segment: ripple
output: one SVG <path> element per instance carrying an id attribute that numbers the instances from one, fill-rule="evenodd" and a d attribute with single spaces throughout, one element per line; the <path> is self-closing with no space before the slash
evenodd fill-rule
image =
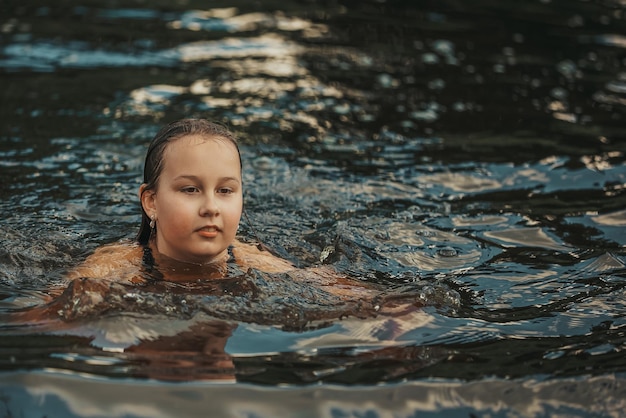
<path id="1" fill-rule="evenodd" d="M 422 225 L 408 223 L 370 220 L 360 226 L 365 229 L 365 236 L 377 243 L 376 250 L 380 255 L 396 261 L 405 266 L 416 266 L 422 271 L 441 271 L 467 268 L 477 265 L 488 253 L 481 250 L 479 244 L 471 239 L 465 238 L 450 232 L 433 229 Z M 386 231 L 382 241 L 379 231 Z"/>
<path id="2" fill-rule="evenodd" d="M 595 222 L 602 225 L 613 226 L 626 226 L 626 210 L 622 210 L 600 215 L 590 217 Z"/>
<path id="3" fill-rule="evenodd" d="M 302 51 L 301 47 L 295 43 L 288 41 L 284 38 L 275 34 L 267 34 L 253 38 L 225 38 L 218 41 L 200 41 L 181 45 L 170 50 L 166 51 L 161 54 L 165 57 L 172 57 L 177 59 L 182 62 L 191 62 L 208 61 L 212 59 L 217 59 L 259 57 L 271 57 L 292 55 Z"/>
<path id="4" fill-rule="evenodd" d="M 167 27 L 174 29 L 180 29 L 196 31 L 248 32 L 263 29 L 277 29 L 283 31 L 307 31 L 308 34 L 326 32 L 325 25 L 315 24 L 308 20 L 293 16 L 288 16 L 281 14 L 273 14 L 260 12 L 239 14 L 237 8 L 231 7 L 232 8 L 213 9 L 205 11 L 197 10 L 185 11 L 178 18 L 168 22 Z"/>
<path id="5" fill-rule="evenodd" d="M 37 41 L 30 43 L 19 43 L 8 45 L 3 48 L 3 57 L 0 61 L 0 66 L 11 70 L 30 69 L 34 71 L 53 71 L 59 68 L 93 68 L 163 66 L 172 66 L 176 61 L 170 52 L 158 53 L 147 51 L 136 51 L 129 53 L 94 49 L 91 45 L 85 42 L 74 41 L 66 43 L 62 43 L 55 41 Z"/>
<path id="6" fill-rule="evenodd" d="M 551 237 L 542 228 L 536 227 L 532 228 L 518 228 L 484 232 L 482 235 L 488 239 L 495 240 L 495 242 L 505 247 L 516 247 L 520 246 L 544 248 L 564 252 L 570 252 L 573 248 L 560 243 Z"/>
<path id="7" fill-rule="evenodd" d="M 127 19 L 136 20 L 140 20 L 159 19 L 163 17 L 163 14 L 159 11 L 152 9 L 101 9 L 103 10 L 98 10 L 97 15 L 100 18 L 115 20 Z"/>
<path id="8" fill-rule="evenodd" d="M 431 175 L 421 176 L 420 181 L 424 183 L 431 183 L 436 184 L 457 192 L 469 192 L 473 193 L 486 191 L 500 188 L 502 184 L 497 179 L 476 176 L 462 173 L 450 172 L 444 172 Z"/>
<path id="9" fill-rule="evenodd" d="M 447 246 L 437 250 L 436 254 L 442 257 L 455 257 L 459 255 L 458 251 L 456 249 L 452 247 Z"/>
<path id="10" fill-rule="evenodd" d="M 199 41 L 180 45 L 170 49 L 158 51 L 138 50 L 123 52 L 95 48 L 87 42 L 75 41 L 65 42 L 40 40 L 32 42 L 23 42 L 7 45 L 2 50 L 3 57 L 0 61 L 0 66 L 13 71 L 23 69 L 50 72 L 60 68 L 79 68 L 86 69 L 120 67 L 145 67 L 152 66 L 171 67 L 181 62 L 200 62 L 215 59 L 258 57 L 272 57 L 292 55 L 302 51 L 301 47 L 276 34 L 268 34 L 253 38 L 226 38 L 216 41 Z"/>

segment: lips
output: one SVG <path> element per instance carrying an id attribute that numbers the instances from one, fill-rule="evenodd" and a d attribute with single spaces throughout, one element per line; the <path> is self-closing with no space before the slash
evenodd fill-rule
<path id="1" fill-rule="evenodd" d="M 213 238 L 217 236 L 219 232 L 220 231 L 218 227 L 214 226 L 206 226 L 197 230 L 198 234 L 203 237 L 206 238 Z"/>

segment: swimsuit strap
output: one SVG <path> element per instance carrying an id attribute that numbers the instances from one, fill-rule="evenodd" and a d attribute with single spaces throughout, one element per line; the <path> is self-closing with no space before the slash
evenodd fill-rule
<path id="1" fill-rule="evenodd" d="M 233 252 L 234 246 L 230 245 L 227 250 L 229 257 L 227 261 L 227 277 L 232 277 L 230 278 L 241 276 L 247 272 L 241 268 L 237 263 Z"/>
<path id="2" fill-rule="evenodd" d="M 142 263 L 144 268 L 148 271 L 150 272 L 154 269 L 155 261 L 151 250 L 149 246 L 145 245 L 143 249 Z"/>
<path id="3" fill-rule="evenodd" d="M 142 259 L 142 266 L 146 274 L 146 278 L 150 281 L 159 281 L 163 279 L 163 275 L 155 266 L 155 260 L 151 249 L 148 245 L 144 245 Z"/>

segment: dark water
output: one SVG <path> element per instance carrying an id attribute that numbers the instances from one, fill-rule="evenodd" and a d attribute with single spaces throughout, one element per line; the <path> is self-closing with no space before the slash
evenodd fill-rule
<path id="1" fill-rule="evenodd" d="M 315 291 L 285 278 L 247 277 L 242 290 L 221 298 L 192 289 L 143 290 L 113 289 L 111 298 L 60 330 L 4 324 L 0 327 L 0 416 L 205 416 L 209 410 L 217 416 L 620 416 L 626 408 L 626 124 L 626 4 L 622 1 L 424 1 L 232 2 L 98 1 L 20 2 L 9 0 L 0 4 L 0 229 L 0 309 L 4 314 L 42 304 L 46 289 L 100 244 L 133 237 L 140 221 L 136 196 L 146 144 L 162 124 L 181 117 L 202 117 L 227 123 L 242 138 L 248 215 L 240 234 L 252 238 L 254 230 L 278 252 L 303 268 L 324 261 L 355 277 L 425 303 L 424 309 L 397 320 L 358 317 L 359 308 L 332 302 L 312 307 L 308 294 Z M 142 343 L 143 353 L 127 348 Z"/>

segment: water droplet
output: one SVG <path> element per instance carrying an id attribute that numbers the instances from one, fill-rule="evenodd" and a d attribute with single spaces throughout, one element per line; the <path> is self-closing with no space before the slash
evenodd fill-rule
<path id="1" fill-rule="evenodd" d="M 439 58 L 436 54 L 428 52 L 429 53 L 424 53 L 422 56 L 422 61 L 426 64 L 436 64 L 439 62 Z"/>
<path id="2" fill-rule="evenodd" d="M 426 230 L 419 230 L 415 232 L 416 235 L 424 237 L 433 237 L 436 235 L 434 231 L 425 229 Z"/>
<path id="3" fill-rule="evenodd" d="M 324 248 L 320 255 L 320 262 L 324 263 L 329 257 L 335 253 L 335 247 L 333 246 L 328 246 Z"/>
<path id="4" fill-rule="evenodd" d="M 375 233 L 376 240 L 377 239 L 387 241 L 391 239 L 389 232 L 385 230 L 381 231 L 379 231 Z"/>
<path id="5" fill-rule="evenodd" d="M 458 254 L 457 250 L 451 247 L 446 247 L 439 249 L 437 252 L 438 255 L 444 257 L 456 257 Z"/>
<path id="6" fill-rule="evenodd" d="M 557 71 L 567 78 L 573 78 L 577 72 L 578 70 L 576 63 L 570 60 L 563 60 L 557 64 Z"/>
<path id="7" fill-rule="evenodd" d="M 398 83 L 397 82 L 391 75 L 384 73 L 377 75 L 377 80 L 379 85 L 384 88 L 389 88 L 394 87 Z"/>

